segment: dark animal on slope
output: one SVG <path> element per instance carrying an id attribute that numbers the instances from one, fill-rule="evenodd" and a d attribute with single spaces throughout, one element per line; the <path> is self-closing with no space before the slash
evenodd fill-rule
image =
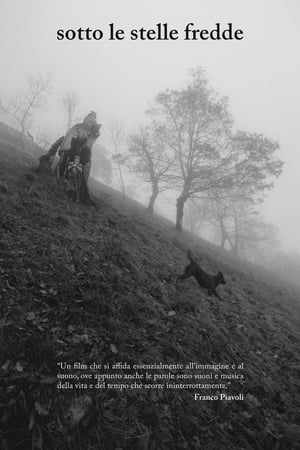
<path id="1" fill-rule="evenodd" d="M 176 284 L 180 281 L 182 281 L 188 278 L 193 276 L 196 280 L 198 282 L 199 286 L 208 290 L 208 295 L 213 295 L 213 294 L 222 300 L 218 293 L 217 293 L 216 289 L 219 284 L 226 284 L 223 273 L 220 271 L 215 275 L 209 274 L 203 269 L 200 266 L 195 260 L 191 250 L 188 250 L 187 254 L 189 261 L 190 259 L 190 264 L 187 265 L 183 274 L 177 277 Z"/>

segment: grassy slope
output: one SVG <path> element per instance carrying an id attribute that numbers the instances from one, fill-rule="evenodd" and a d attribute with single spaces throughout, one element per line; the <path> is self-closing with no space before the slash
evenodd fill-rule
<path id="1" fill-rule="evenodd" d="M 36 161 L 18 148 L 17 139 L 0 136 L 0 329 L 1 335 L 0 442 L 3 448 L 82 449 L 262 449 L 298 449 L 299 429 L 295 424 L 300 420 L 299 403 L 299 294 L 271 277 L 218 251 L 215 247 L 186 233 L 182 235 L 175 232 L 172 225 L 158 217 L 149 217 L 141 206 L 130 201 L 123 202 L 118 194 L 93 181 L 92 188 L 99 210 L 67 202 L 53 178 L 39 175 L 31 170 Z M 242 387 L 234 386 L 235 392 L 244 391 L 245 402 L 194 402 L 192 392 L 169 392 L 159 395 L 154 392 L 134 392 L 103 391 L 95 395 L 89 394 L 89 414 L 76 426 L 70 425 L 70 408 L 78 394 L 56 391 L 57 361 L 103 362 L 108 361 L 149 362 L 244 362 L 246 379 Z M 189 247 L 194 249 L 204 267 L 213 272 L 219 267 L 225 274 L 227 285 L 218 289 L 225 301 L 207 297 L 191 279 L 175 288 L 175 274 L 181 273 L 186 262 L 186 251 Z M 24 151 L 33 153 L 29 143 Z"/>

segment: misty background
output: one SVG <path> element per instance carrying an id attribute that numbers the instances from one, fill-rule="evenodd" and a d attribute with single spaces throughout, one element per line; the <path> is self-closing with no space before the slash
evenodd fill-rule
<path id="1" fill-rule="evenodd" d="M 147 123 L 146 111 L 159 93 L 169 89 L 179 90 L 185 88 L 189 79 L 189 70 L 202 66 L 210 87 L 220 95 L 228 97 L 230 112 L 234 121 L 234 129 L 261 134 L 273 141 L 278 141 L 280 148 L 276 155 L 284 162 L 283 172 L 274 182 L 274 188 L 269 192 L 258 212 L 262 220 L 278 229 L 278 247 L 272 257 L 273 262 L 280 249 L 290 260 L 285 264 L 288 271 L 291 264 L 299 268 L 300 236 L 300 207 L 298 197 L 300 178 L 298 174 L 300 159 L 299 152 L 300 144 L 299 83 L 300 69 L 298 51 L 300 33 L 298 23 L 300 4 L 295 0 L 240 1 L 236 0 L 203 2 L 189 0 L 183 3 L 130 0 L 126 2 L 117 1 L 109 3 L 101 1 L 61 1 L 43 2 L 32 0 L 25 2 L 0 0 L 1 71 L 0 76 L 0 100 L 5 106 L 18 95 L 22 96 L 28 87 L 28 77 L 41 77 L 49 82 L 44 101 L 35 109 L 26 129 L 35 141 L 47 149 L 68 128 L 68 120 L 63 100 L 69 95 L 74 95 L 76 107 L 71 121 L 81 121 L 90 110 L 96 111 L 98 122 L 102 123 L 101 135 L 94 149 L 94 159 L 99 151 L 111 162 L 113 187 L 122 190 L 119 177 L 121 171 L 124 180 L 125 194 L 147 204 L 150 189 L 124 165 L 120 166 L 113 155 L 127 153 L 127 135 L 137 132 L 139 125 Z M 196 28 L 212 29 L 217 21 L 223 26 L 232 21 L 234 27 L 244 31 L 244 39 L 240 41 L 185 41 L 181 38 L 184 27 L 192 21 Z M 110 23 L 125 31 L 127 38 L 122 41 L 108 41 L 105 36 L 101 41 L 57 41 L 56 34 L 58 29 L 99 28 L 106 32 Z M 140 27 L 155 28 L 156 23 L 166 23 L 172 28 L 178 29 L 180 37 L 177 41 L 130 41 L 128 37 L 131 29 Z M 160 195 L 155 205 L 155 211 L 175 221 L 176 198 L 179 194 L 169 191 Z M 198 230 L 201 236 L 217 243 L 213 228 L 207 223 Z M 116 148 L 111 132 L 118 127 L 122 128 L 122 139 Z M 16 121 L 2 110 L 0 120 L 17 127 Z M 188 216 L 188 205 L 185 206 L 184 226 L 189 229 Z M 108 182 L 99 169 L 98 177 L 101 181 Z"/>

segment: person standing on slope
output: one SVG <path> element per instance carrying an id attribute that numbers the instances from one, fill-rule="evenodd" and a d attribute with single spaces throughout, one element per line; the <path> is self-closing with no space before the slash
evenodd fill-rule
<path id="1" fill-rule="evenodd" d="M 89 176 L 91 161 L 91 153 L 92 147 L 96 139 L 99 137 L 101 125 L 97 124 L 96 119 L 96 113 L 92 111 L 84 118 L 83 122 L 75 125 L 68 130 L 65 136 L 62 136 L 52 145 L 47 153 L 39 158 L 40 168 L 50 171 L 55 156 L 57 152 L 61 158 L 57 168 L 56 169 L 57 177 L 60 178 L 64 177 L 67 162 L 70 157 L 74 158 L 75 154 L 80 155 L 85 175 L 85 181 L 87 181 Z"/>

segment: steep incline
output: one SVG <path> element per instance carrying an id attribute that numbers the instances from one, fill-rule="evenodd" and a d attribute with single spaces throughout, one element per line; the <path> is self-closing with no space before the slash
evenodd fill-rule
<path id="1" fill-rule="evenodd" d="M 31 170 L 37 162 L 14 143 L 0 138 L 0 311 L 1 352 L 0 371 L 2 382 L 0 389 L 0 446 L 6 449 L 164 449 L 298 449 L 300 416 L 299 385 L 299 294 L 249 265 L 243 264 L 199 239 L 187 234 L 181 235 L 174 231 L 172 225 L 158 217 L 149 217 L 141 206 L 128 200 L 124 202 L 116 193 L 94 181 L 92 187 L 98 210 L 68 202 L 53 178 L 42 176 Z M 57 361 L 75 362 L 182 363 L 244 363 L 244 381 L 232 383 L 232 394 L 244 393 L 244 401 L 195 401 L 191 390 L 147 391 L 105 390 L 96 393 L 56 390 Z M 190 279 L 175 287 L 176 276 L 187 265 L 186 248 L 193 248 L 202 265 L 212 272 L 222 269 L 228 284 L 219 288 L 223 301 L 210 297 Z"/>

